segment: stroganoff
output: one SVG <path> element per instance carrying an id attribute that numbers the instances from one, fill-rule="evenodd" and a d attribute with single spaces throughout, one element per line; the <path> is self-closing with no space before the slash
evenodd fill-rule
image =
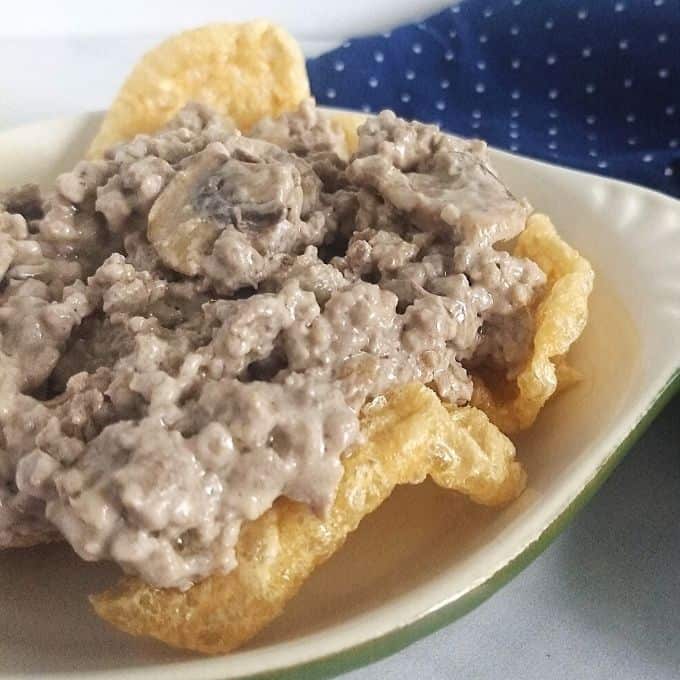
<path id="1" fill-rule="evenodd" d="M 84 559 L 113 559 L 154 586 L 184 588 L 214 572 L 235 567 L 234 548 L 243 522 L 261 516 L 281 494 L 324 512 L 332 500 L 342 472 L 341 456 L 359 436 L 359 411 L 368 399 L 411 381 L 432 385 L 443 399 L 464 405 L 473 391 L 467 368 L 482 362 L 512 375 L 522 367 L 533 334 L 531 310 L 546 279 L 533 261 L 512 256 L 501 246 L 521 232 L 530 208 L 507 191 L 490 166 L 483 143 L 454 138 L 431 126 L 403 121 L 387 111 L 360 127 L 358 151 L 349 159 L 342 133 L 308 101 L 295 113 L 259 123 L 246 137 L 199 105 L 188 106 L 165 131 L 117 146 L 103 160 L 82 162 L 57 180 L 54 192 L 43 196 L 30 186 L 1 196 L 0 226 L 0 545 L 24 544 L 62 535 Z"/>

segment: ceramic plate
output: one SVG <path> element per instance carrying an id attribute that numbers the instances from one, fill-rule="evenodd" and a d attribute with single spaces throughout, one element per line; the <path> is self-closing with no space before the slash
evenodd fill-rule
<path id="1" fill-rule="evenodd" d="M 590 259 L 597 273 L 588 327 L 570 356 L 587 378 L 580 385 L 550 402 L 531 431 L 517 439 L 518 452 L 529 473 L 529 486 L 521 498 L 501 512 L 476 507 L 430 484 L 401 488 L 351 536 L 345 547 L 312 577 L 282 617 L 241 650 L 226 657 L 204 658 L 172 651 L 156 643 L 128 638 L 98 619 L 89 608 L 86 595 L 111 584 L 118 572 L 112 565 L 85 565 L 61 545 L 0 554 L 0 677 L 75 677 L 180 679 L 261 677 L 326 677 L 384 656 L 460 617 L 509 580 L 541 552 L 594 493 L 639 434 L 680 385 L 680 202 L 635 186 L 556 167 L 496 151 L 492 158 L 513 192 L 527 196 L 536 208 L 550 215 L 564 237 Z M 0 187 L 27 181 L 48 182 L 81 157 L 101 114 L 88 115 L 19 128 L 0 134 Z"/>

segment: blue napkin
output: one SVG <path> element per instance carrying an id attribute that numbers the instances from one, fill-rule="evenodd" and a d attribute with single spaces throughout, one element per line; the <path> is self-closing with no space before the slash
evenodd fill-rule
<path id="1" fill-rule="evenodd" d="M 320 104 L 370 111 L 392 108 L 401 116 L 439 123 L 445 129 L 466 136 L 479 136 L 497 147 L 561 164 L 638 183 L 680 197 L 680 0 L 462 0 L 437 14 L 382 34 L 348 40 L 342 46 L 307 62 L 312 90 Z"/>

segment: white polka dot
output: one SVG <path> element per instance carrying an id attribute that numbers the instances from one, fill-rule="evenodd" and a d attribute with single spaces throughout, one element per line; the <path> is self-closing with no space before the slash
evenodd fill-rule
<path id="1" fill-rule="evenodd" d="M 632 87 L 633 81 L 631 78 L 627 78 L 623 80 L 624 87 L 628 89 Z"/>
<path id="2" fill-rule="evenodd" d="M 627 144 L 630 146 L 635 146 L 637 143 L 637 138 L 635 137 L 629 137 L 627 140 Z"/>
<path id="3" fill-rule="evenodd" d="M 518 6 L 522 4 L 522 0 L 513 0 L 513 4 L 514 6 Z"/>
<path id="4" fill-rule="evenodd" d="M 454 30 L 450 30 L 448 33 L 449 37 L 453 39 L 455 39 L 457 36 L 457 32 Z"/>
<path id="5" fill-rule="evenodd" d="M 326 96 L 330 99 L 332 99 L 336 97 L 336 93 L 335 89 L 331 88 L 328 88 L 326 92 Z"/>
<path id="6" fill-rule="evenodd" d="M 556 136 L 558 133 L 558 129 L 555 127 L 550 127 L 548 130 L 548 134 L 551 136 Z"/>
<path id="7" fill-rule="evenodd" d="M 590 149 L 588 152 L 589 156 L 593 157 L 594 158 L 598 157 L 598 153 L 597 150 L 593 149 Z"/>
<path id="8" fill-rule="evenodd" d="M 597 165 L 598 167 L 603 169 L 608 167 L 608 165 L 607 161 L 603 160 L 602 160 L 597 163 Z"/>
<path id="9" fill-rule="evenodd" d="M 577 12 L 577 18 L 580 20 L 585 20 L 588 16 L 588 12 L 584 7 Z"/>
<path id="10" fill-rule="evenodd" d="M 451 50 L 447 50 L 444 54 L 444 58 L 446 61 L 450 61 L 454 59 L 454 54 Z"/>
<path id="11" fill-rule="evenodd" d="M 427 28 L 427 27 L 426 23 L 422 22 L 421 22 L 417 24 L 417 28 L 420 30 L 426 30 Z"/>
<path id="12" fill-rule="evenodd" d="M 367 113 L 371 111 L 371 108 L 369 104 L 362 104 L 361 109 L 363 110 L 361 111 L 367 112 Z"/>
<path id="13" fill-rule="evenodd" d="M 659 43 L 666 43 L 668 39 L 668 37 L 667 33 L 660 33 L 659 35 L 658 33 L 657 39 Z"/>
<path id="14" fill-rule="evenodd" d="M 484 9 L 483 14 L 484 17 L 487 18 L 491 17 L 493 14 L 493 9 L 489 7 Z"/>
<path id="15" fill-rule="evenodd" d="M 349 48 L 351 45 L 352 44 L 350 40 L 346 40 L 342 45 L 343 48 Z"/>
<path id="16" fill-rule="evenodd" d="M 518 25 L 512 25 L 510 29 L 510 33 L 512 36 L 516 36 L 519 34 L 520 30 L 520 29 Z"/>
<path id="17" fill-rule="evenodd" d="M 378 63 L 382 63 L 384 60 L 384 55 L 381 51 L 376 51 L 373 56 L 374 56 L 374 60 Z"/>
<path id="18" fill-rule="evenodd" d="M 471 114 L 473 118 L 478 119 L 482 118 L 482 114 L 480 110 L 478 109 L 474 109 Z"/>
<path id="19" fill-rule="evenodd" d="M 515 100 L 517 100 L 520 98 L 521 94 L 519 90 L 516 89 L 511 92 L 511 98 Z"/>
<path id="20" fill-rule="evenodd" d="M 615 13 L 616 12 L 621 12 L 625 10 L 625 4 L 622 2 L 616 2 L 614 6 Z"/>
<path id="21" fill-rule="evenodd" d="M 642 160 L 643 162 L 648 163 L 652 161 L 653 159 L 653 155 L 649 153 L 643 155 Z"/>
<path id="22" fill-rule="evenodd" d="M 485 84 L 480 82 L 478 82 L 475 86 L 475 91 L 480 94 L 485 92 Z"/>
<path id="23" fill-rule="evenodd" d="M 415 73 L 413 70 L 409 69 L 405 72 L 405 78 L 408 80 L 413 80 L 415 77 Z"/>
<path id="24" fill-rule="evenodd" d="M 519 117 L 520 113 L 521 112 L 517 109 L 515 108 L 512 108 L 510 112 L 510 114 L 512 118 L 516 118 Z"/>
<path id="25" fill-rule="evenodd" d="M 668 68 L 662 68 L 658 70 L 658 74 L 659 78 L 664 79 L 668 77 L 670 72 Z"/>
<path id="26" fill-rule="evenodd" d="M 402 102 L 407 103 L 411 100 L 411 96 L 409 93 L 405 92 L 401 94 L 400 98 Z"/>
<path id="27" fill-rule="evenodd" d="M 519 68 L 521 64 L 521 60 L 517 58 L 514 58 L 511 63 L 511 67 L 514 69 L 519 69 Z"/>
<path id="28" fill-rule="evenodd" d="M 588 83 L 585 87 L 585 92 L 589 94 L 593 94 L 596 90 L 596 86 L 592 83 Z"/>
<path id="29" fill-rule="evenodd" d="M 677 148 L 679 143 L 678 140 L 679 139 L 671 139 L 668 144 L 669 148 Z"/>
<path id="30" fill-rule="evenodd" d="M 485 70 L 486 68 L 486 62 L 483 60 L 479 60 L 477 63 L 477 68 L 480 70 Z"/>
<path id="31" fill-rule="evenodd" d="M 557 62 L 557 58 L 555 54 L 549 54 L 546 58 L 546 63 L 549 65 L 553 65 Z"/>
<path id="32" fill-rule="evenodd" d="M 581 50 L 581 54 L 583 58 L 588 58 L 591 56 L 592 52 L 592 48 L 588 46 L 586 46 Z"/>
<path id="33" fill-rule="evenodd" d="M 382 35 L 384 38 L 389 39 L 391 36 L 391 31 L 385 31 L 387 32 L 383 32 Z"/>
<path id="34" fill-rule="evenodd" d="M 512 129 L 514 130 L 510 130 L 509 134 L 510 138 L 515 139 L 519 138 L 519 134 L 518 130 L 516 130 Z"/>
<path id="35" fill-rule="evenodd" d="M 422 51 L 422 45 L 419 43 L 414 43 L 412 46 L 412 51 L 416 54 L 420 54 Z"/>
<path id="36" fill-rule="evenodd" d="M 630 123 L 634 123 L 636 119 L 636 118 L 635 114 L 631 113 L 630 113 L 626 115 L 626 122 Z"/>
<path id="37" fill-rule="evenodd" d="M 674 173 L 673 169 L 669 166 L 664 169 L 664 175 L 668 177 L 673 175 Z"/>
<path id="38" fill-rule="evenodd" d="M 553 109 L 551 110 L 550 110 L 548 114 L 551 119 L 555 119 L 559 117 L 559 113 L 557 110 Z"/>
<path id="39" fill-rule="evenodd" d="M 654 0 L 654 5 L 658 7 L 664 5 L 665 0 Z"/>
<path id="40" fill-rule="evenodd" d="M 629 42 L 627 39 L 623 39 L 619 41 L 618 45 L 620 50 L 627 50 L 629 46 Z"/>
<path id="41" fill-rule="evenodd" d="M 515 143 L 511 143 L 509 147 L 511 151 L 515 152 L 519 150 L 519 145 Z"/>
<path id="42" fill-rule="evenodd" d="M 438 100 L 435 104 L 436 109 L 442 111 L 440 110 L 444 110 L 446 107 L 446 105 L 444 101 L 440 100 Z"/>
<path id="43" fill-rule="evenodd" d="M 345 66 L 343 62 L 338 60 L 334 63 L 334 67 L 335 71 L 339 72 L 343 71 Z"/>
<path id="44" fill-rule="evenodd" d="M 460 12 L 460 8 L 458 5 L 454 5 L 454 6 L 450 8 L 451 13 L 452 13 L 456 14 Z"/>
<path id="45" fill-rule="evenodd" d="M 558 145 L 556 141 L 555 140 L 551 140 L 548 144 L 548 148 L 552 150 L 556 150 L 558 147 Z"/>
<path id="46" fill-rule="evenodd" d="M 553 88 L 548 91 L 548 97 L 553 100 L 558 98 L 559 94 L 559 90 L 555 88 Z"/>
<path id="47" fill-rule="evenodd" d="M 546 30 L 552 30 L 555 24 L 554 19 L 550 18 L 545 21 L 545 22 L 544 26 Z"/>
<path id="48" fill-rule="evenodd" d="M 516 129 L 519 127 L 519 123 L 515 120 L 511 120 L 509 123 L 509 127 L 512 129 Z"/>
<path id="49" fill-rule="evenodd" d="M 378 87 L 379 82 L 377 78 L 373 76 L 368 79 L 368 83 L 369 87 L 374 88 Z"/>
<path id="50" fill-rule="evenodd" d="M 480 34 L 478 39 L 481 44 L 483 44 L 487 43 L 488 39 L 488 37 L 486 34 L 482 33 L 483 34 Z"/>
<path id="51" fill-rule="evenodd" d="M 667 106 L 665 109 L 665 114 L 668 116 L 672 116 L 674 115 L 676 110 L 674 106 Z"/>
<path id="52" fill-rule="evenodd" d="M 595 132 L 591 132 L 587 134 L 586 137 L 588 140 L 589 141 L 596 141 L 597 139 L 597 135 Z"/>
<path id="53" fill-rule="evenodd" d="M 471 127 L 474 129 L 479 129 L 480 125 L 480 122 L 478 121 L 472 121 L 471 123 Z"/>
<path id="54" fill-rule="evenodd" d="M 451 83 L 447 80 L 445 79 L 440 81 L 440 86 L 442 89 L 446 89 L 449 88 L 450 84 Z"/>

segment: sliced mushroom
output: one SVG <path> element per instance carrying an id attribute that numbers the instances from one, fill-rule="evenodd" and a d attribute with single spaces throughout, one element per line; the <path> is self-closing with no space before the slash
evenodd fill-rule
<path id="1" fill-rule="evenodd" d="M 155 202 L 150 211 L 147 236 L 162 260 L 167 266 L 185 275 L 192 276 L 199 274 L 201 259 L 218 236 L 219 228 L 214 219 L 197 214 L 194 204 L 194 195 L 197 187 L 201 186 L 228 160 L 230 153 L 223 144 L 211 144 L 202 153 L 198 154 L 196 160 L 184 170 L 177 173 Z"/>
<path id="2" fill-rule="evenodd" d="M 271 164 L 257 163 L 232 158 L 223 165 L 201 188 L 196 196 L 195 202 L 199 213 L 210 215 L 221 221 L 241 227 L 250 224 L 257 226 L 275 223 L 288 216 L 288 206 L 292 203 L 301 203 L 302 196 L 295 200 L 294 193 L 301 191 L 299 174 L 293 165 L 280 163 Z"/>
<path id="3" fill-rule="evenodd" d="M 236 135 L 223 142 L 211 144 L 186 168 L 177 173 L 155 202 L 149 214 L 148 238 L 165 264 L 175 270 L 189 276 L 195 276 L 204 273 L 205 258 L 211 254 L 213 245 L 225 228 L 231 226 L 243 234 L 250 245 L 263 255 L 278 252 L 278 248 L 298 247 L 300 239 L 306 245 L 307 232 L 318 230 L 316 224 L 310 229 L 302 221 L 318 209 L 321 183 L 309 164 L 267 142 Z M 312 233 L 311 240 L 318 241 L 318 236 Z"/>

